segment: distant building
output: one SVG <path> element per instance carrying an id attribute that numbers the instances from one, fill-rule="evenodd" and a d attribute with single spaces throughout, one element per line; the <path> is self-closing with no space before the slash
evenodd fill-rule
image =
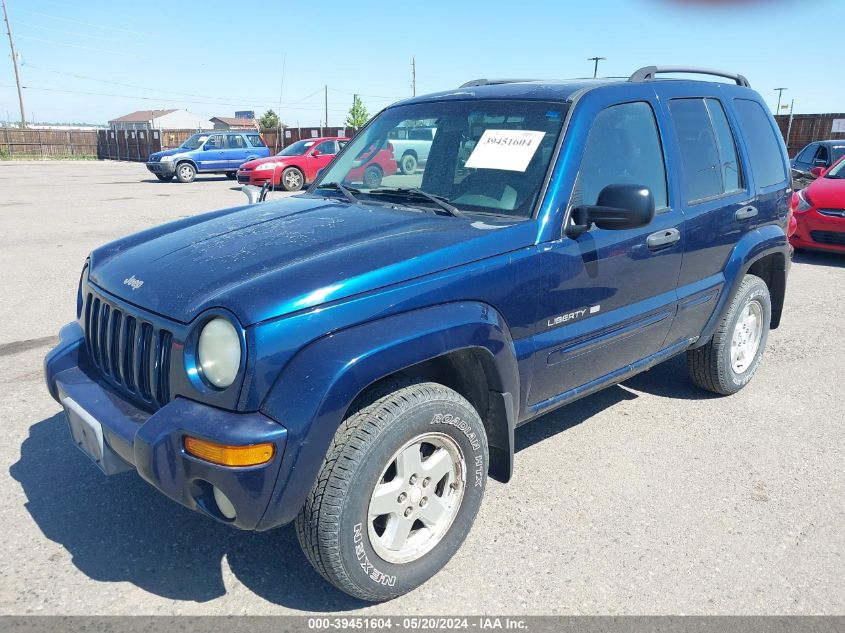
<path id="1" fill-rule="evenodd" d="M 218 130 L 254 130 L 258 128 L 255 120 L 250 118 L 230 117 L 212 117 L 210 120 L 213 125 L 213 129 Z"/>
<path id="2" fill-rule="evenodd" d="M 109 126 L 114 130 L 151 130 L 155 129 L 178 130 L 208 130 L 213 129 L 213 125 L 207 119 L 183 109 L 168 109 L 164 110 L 144 110 L 131 113 L 109 121 Z"/>

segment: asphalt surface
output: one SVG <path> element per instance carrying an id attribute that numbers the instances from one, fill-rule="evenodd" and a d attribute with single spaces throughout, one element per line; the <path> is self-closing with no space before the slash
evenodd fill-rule
<path id="1" fill-rule="evenodd" d="M 678 358 L 518 429 L 515 474 L 508 486 L 490 481 L 481 512 L 463 548 L 441 573 L 421 588 L 393 602 L 372 606 L 357 602 L 325 584 L 308 565 L 289 526 L 267 533 L 241 533 L 183 508 L 163 497 L 132 472 L 106 478 L 71 444 L 59 406 L 46 394 L 40 366 L 61 325 L 73 319 L 78 276 L 86 254 L 98 244 L 167 220 L 242 203 L 246 198 L 226 178 L 199 178 L 194 184 L 159 183 L 139 164 L 104 162 L 0 162 L 0 271 L 0 419 L 5 430 L 0 452 L 0 614 L 273 614 L 309 612 L 359 614 L 844 614 L 845 606 L 845 487 L 842 378 L 845 374 L 845 256 L 800 255 L 792 268 L 782 326 L 770 336 L 763 364 L 753 382 L 737 396 L 719 399 L 692 387 Z"/>

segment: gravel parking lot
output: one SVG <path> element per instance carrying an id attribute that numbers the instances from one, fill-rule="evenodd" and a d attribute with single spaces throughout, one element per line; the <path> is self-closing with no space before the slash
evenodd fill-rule
<path id="1" fill-rule="evenodd" d="M 159 183 L 139 164 L 108 162 L 0 162 L 0 268 L 4 272 L 0 305 L 0 410 L 7 437 L 0 445 L 0 553 L 0 614 L 269 614 L 323 612 L 386 614 L 845 614 L 845 486 L 842 379 L 845 374 L 845 256 L 797 255 L 790 278 L 783 323 L 771 336 L 761 370 L 748 388 L 731 398 L 716 398 L 691 386 L 681 357 L 518 429 L 514 479 L 508 486 L 492 482 L 470 538 L 446 569 L 421 588 L 389 604 L 363 605 L 328 586 L 308 565 L 289 526 L 267 533 L 241 533 L 175 505 L 130 472 L 107 479 L 71 444 L 59 406 L 46 394 L 40 366 L 61 325 L 73 318 L 78 277 L 85 256 L 95 245 L 161 222 L 246 201 L 233 182 L 221 177 L 200 177 L 193 184 Z"/>

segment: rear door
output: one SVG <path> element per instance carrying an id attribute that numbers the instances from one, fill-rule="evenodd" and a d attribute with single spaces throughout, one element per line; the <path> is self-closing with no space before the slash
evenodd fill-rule
<path id="1" fill-rule="evenodd" d="M 626 371 L 630 365 L 661 350 L 672 323 L 676 307 L 676 287 L 682 254 L 682 212 L 673 204 L 667 183 L 665 155 L 655 112 L 659 105 L 651 92 L 647 99 L 626 103 L 603 103 L 604 97 L 589 95 L 582 100 L 593 102 L 584 108 L 600 108 L 592 121 L 567 209 L 583 204 L 595 204 L 601 189 L 610 184 L 635 184 L 648 187 L 654 195 L 657 211 L 653 221 L 645 227 L 625 230 L 603 230 L 594 226 L 575 239 L 565 236 L 546 245 L 540 257 L 539 332 L 535 339 L 535 370 L 527 403 L 540 409 L 582 389 L 588 389 Z"/>
<path id="2" fill-rule="evenodd" d="M 249 152 L 249 148 L 245 139 L 241 134 L 230 133 L 226 135 L 226 153 L 227 165 L 230 169 L 235 170 L 247 159 Z"/>

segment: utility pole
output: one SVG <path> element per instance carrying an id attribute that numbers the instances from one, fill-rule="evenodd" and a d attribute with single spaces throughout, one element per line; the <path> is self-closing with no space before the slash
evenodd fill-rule
<path id="1" fill-rule="evenodd" d="M 328 127 L 328 107 L 327 86 L 326 84 L 324 92 L 325 114 L 324 122 L 326 127 Z"/>
<path id="2" fill-rule="evenodd" d="M 789 150 L 789 141 L 791 133 L 791 129 L 793 121 L 794 105 L 794 99 L 792 99 L 790 107 L 790 113 L 788 123 L 787 133 L 786 138 L 786 142 L 787 150 Z"/>
<path id="3" fill-rule="evenodd" d="M 415 57 L 412 57 L 412 78 L 411 82 L 412 92 L 412 96 L 416 96 L 416 78 L 415 61 Z"/>
<path id="4" fill-rule="evenodd" d="M 778 87 L 780 88 L 776 88 L 773 90 L 778 92 L 778 97 L 777 106 L 775 114 L 779 114 L 780 112 L 781 99 L 782 93 L 783 91 L 789 89 L 785 87 Z"/>
<path id="5" fill-rule="evenodd" d="M 21 127 L 26 128 L 25 110 L 17 61 L 17 57 L 12 37 L 10 24 L 7 11 L 6 1 L 2 0 L 3 11 L 7 29 L 13 63 L 19 101 L 21 121 Z"/>
<path id="6" fill-rule="evenodd" d="M 589 61 L 594 61 L 594 78 L 598 77 L 597 76 L 597 72 L 598 62 L 602 60 L 606 60 L 608 58 L 604 57 L 593 57 L 586 59 Z"/>

